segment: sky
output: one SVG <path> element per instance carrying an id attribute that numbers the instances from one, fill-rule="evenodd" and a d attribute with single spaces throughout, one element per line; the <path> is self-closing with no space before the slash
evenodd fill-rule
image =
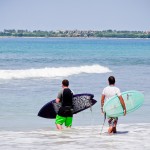
<path id="1" fill-rule="evenodd" d="M 34 30 L 45 30 L 49 31 L 54 30 L 97 30 L 101 31 L 104 30 L 118 30 L 141 31 L 150 31 L 150 0 L 0 0 L 0 31 L 3 31 L 5 29 L 13 29 L 18 30 L 20 29 L 33 31 Z"/>

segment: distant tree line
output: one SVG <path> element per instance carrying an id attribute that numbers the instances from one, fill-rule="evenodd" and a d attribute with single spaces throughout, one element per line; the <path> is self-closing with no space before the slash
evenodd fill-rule
<path id="1" fill-rule="evenodd" d="M 68 30 L 60 31 L 62 30 L 56 31 L 46 31 L 36 30 L 32 31 L 24 30 L 17 30 L 13 29 L 11 30 L 7 30 L 5 29 L 4 31 L 0 31 L 0 36 L 3 37 L 7 36 L 8 37 L 87 37 L 104 38 L 150 38 L 150 30 L 149 32 L 141 31 L 120 31 L 112 30 L 94 31 L 90 30 L 86 31 L 76 30 Z"/>

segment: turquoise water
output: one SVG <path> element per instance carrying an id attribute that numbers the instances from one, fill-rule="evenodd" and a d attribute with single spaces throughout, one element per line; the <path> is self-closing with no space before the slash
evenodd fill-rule
<path id="1" fill-rule="evenodd" d="M 95 39 L 61 38 L 5 38 L 0 40 L 0 94 L 0 115 L 1 113 L 0 122 L 0 128 L 5 129 L 15 129 L 21 128 L 21 129 L 50 126 L 54 126 L 54 120 L 47 120 L 37 117 L 38 110 L 48 101 L 54 99 L 57 95 L 57 93 L 61 87 L 61 80 L 67 77 L 70 81 L 70 86 L 75 93 L 83 93 L 88 92 L 94 94 L 95 98 L 98 102 L 93 108 L 93 112 L 92 113 L 88 110 L 76 115 L 74 121 L 74 125 L 90 125 L 89 116 L 93 115 L 94 117 L 92 124 L 94 125 L 98 125 L 103 122 L 103 117 L 100 113 L 99 108 L 101 91 L 107 84 L 107 79 L 109 75 L 114 75 L 117 81 L 116 85 L 123 91 L 132 90 L 137 90 L 142 92 L 145 96 L 145 100 L 144 104 L 140 109 L 124 118 L 120 117 L 120 123 L 137 122 L 150 122 L 149 116 L 150 110 L 148 109 L 150 105 L 149 101 L 150 97 L 149 88 L 150 90 L 150 82 L 149 78 L 150 70 L 150 40 L 142 39 Z M 84 116 L 85 120 L 80 119 Z"/>
<path id="2" fill-rule="evenodd" d="M 135 39 L 130 40 L 106 39 L 75 39 L 51 38 L 49 39 L 0 39 L 0 65 L 1 69 L 5 69 L 36 68 L 47 67 L 72 66 L 85 65 L 98 64 L 107 66 L 112 67 L 112 66 L 143 65 L 150 65 L 150 58 L 149 60 L 150 52 L 150 41 L 142 39 L 134 40 Z"/>
<path id="3" fill-rule="evenodd" d="M 150 40 L 144 39 L 91 39 L 69 38 L 1 38 L 0 41 L 0 122 L 0 145 L 1 149 L 43 149 L 47 148 L 56 149 L 66 149 L 69 142 L 71 150 L 78 149 L 111 149 L 113 145 L 114 149 L 119 149 L 117 145 L 121 143 L 122 147 L 130 149 L 149 149 L 150 147 L 148 143 L 149 139 L 150 107 L 150 81 L 149 77 L 150 73 Z M 55 123 L 54 119 L 46 119 L 38 117 L 37 114 L 39 110 L 44 104 L 53 99 L 56 98 L 57 94 L 61 87 L 61 81 L 65 78 L 69 79 L 70 83 L 70 87 L 76 94 L 81 93 L 92 93 L 97 102 L 93 107 L 91 112 L 89 109 L 75 115 L 74 114 L 73 129 L 60 132 L 55 130 Z M 108 136 L 105 132 L 107 132 L 107 124 L 106 122 L 101 136 L 100 133 L 103 122 L 103 116 L 100 111 L 100 99 L 101 93 L 104 87 L 107 86 L 107 79 L 110 75 L 114 75 L 116 78 L 116 85 L 120 88 L 122 92 L 132 90 L 136 90 L 142 92 L 145 98 L 144 104 L 137 110 L 124 117 L 119 117 L 118 128 L 120 134 L 112 136 Z M 116 142 L 117 138 L 120 140 Z"/>

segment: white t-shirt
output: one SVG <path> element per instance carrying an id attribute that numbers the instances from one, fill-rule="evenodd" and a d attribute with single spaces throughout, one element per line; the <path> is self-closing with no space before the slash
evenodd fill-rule
<path id="1" fill-rule="evenodd" d="M 110 98 L 115 95 L 120 96 L 121 96 L 121 94 L 120 89 L 112 85 L 110 86 L 108 86 L 104 88 L 102 94 L 105 95 L 105 102 Z"/>

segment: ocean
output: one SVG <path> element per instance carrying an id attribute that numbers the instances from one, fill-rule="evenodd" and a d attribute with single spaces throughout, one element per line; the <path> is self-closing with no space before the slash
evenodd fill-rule
<path id="1" fill-rule="evenodd" d="M 149 139 L 150 129 L 150 81 L 149 77 L 150 73 L 150 39 L 103 39 L 81 38 L 0 38 L 0 150 L 21 150 L 33 150 L 31 149 L 43 150 L 49 148 L 53 150 L 58 149 L 65 149 L 69 148 L 70 150 L 81 149 L 103 149 L 101 150 L 110 149 L 150 149 Z M 55 119 L 46 119 L 38 117 L 37 114 L 42 106 L 51 100 L 55 99 L 61 87 L 61 81 L 67 78 L 70 82 L 70 87 L 74 92 L 75 94 L 86 93 L 94 94 L 94 98 L 98 101 L 92 108 L 92 110 L 88 109 L 79 113 L 74 116 L 72 129 L 65 129 L 61 131 L 57 131 L 55 127 Z M 111 75 L 115 76 L 116 80 L 116 86 L 120 88 L 121 92 L 132 90 L 136 90 L 142 92 L 145 98 L 143 105 L 136 111 L 119 118 L 117 130 L 118 130 L 118 134 L 112 135 L 108 135 L 107 132 L 108 125 L 107 120 L 101 134 L 100 134 L 104 120 L 104 118 L 100 110 L 100 99 L 103 88 L 108 85 L 107 79 Z"/>

